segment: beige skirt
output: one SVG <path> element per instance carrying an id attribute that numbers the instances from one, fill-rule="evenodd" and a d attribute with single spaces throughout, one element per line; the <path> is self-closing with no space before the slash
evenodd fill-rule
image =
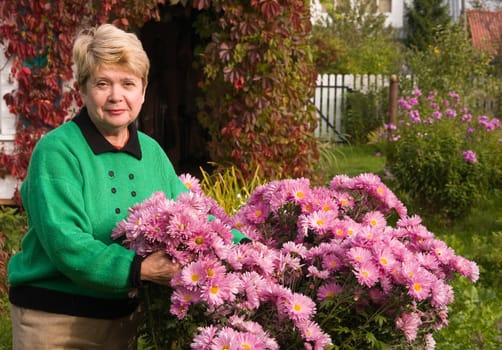
<path id="1" fill-rule="evenodd" d="M 13 350 L 73 350 L 101 349 L 110 350 L 137 350 L 137 328 L 140 317 L 139 312 L 134 312 L 131 316 L 113 320 L 106 320 L 72 316 L 23 308 L 10 304 L 12 327 Z"/>

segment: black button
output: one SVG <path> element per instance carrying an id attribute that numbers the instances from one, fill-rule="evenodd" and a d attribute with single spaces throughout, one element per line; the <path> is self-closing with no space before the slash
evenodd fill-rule
<path id="1" fill-rule="evenodd" d="M 114 176 L 114 171 L 110 170 L 108 173 L 109 176 L 112 177 Z"/>
<path id="2" fill-rule="evenodd" d="M 129 174 L 129 179 L 132 179 L 130 180 L 134 179 L 134 174 L 130 173 L 132 174 Z"/>
<path id="3" fill-rule="evenodd" d="M 116 208 L 115 211 L 118 215 L 121 211 L 120 208 Z"/>
<path id="4" fill-rule="evenodd" d="M 131 193 L 132 197 L 135 197 L 137 195 L 136 191 L 132 191 Z"/>
<path id="5" fill-rule="evenodd" d="M 116 188 L 112 187 L 114 188 L 111 188 L 111 192 L 114 193 L 118 192 L 117 191 Z"/>

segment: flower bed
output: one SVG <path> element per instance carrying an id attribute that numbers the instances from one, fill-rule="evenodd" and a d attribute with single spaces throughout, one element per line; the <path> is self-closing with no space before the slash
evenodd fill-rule
<path id="1" fill-rule="evenodd" d="M 408 216 L 407 210 L 394 194 L 374 174 L 362 174 L 355 177 L 335 176 L 327 187 L 313 187 L 306 178 L 276 181 L 258 187 L 232 218 L 212 199 L 203 193 L 196 179 L 187 174 L 181 177 L 191 190 L 174 201 L 159 193 L 133 208 L 128 218 L 118 225 L 112 236 L 142 255 L 162 249 L 183 266 L 181 273 L 172 281 L 172 288 L 148 286 L 141 294 L 147 310 L 144 331 L 147 342 L 155 348 L 174 347 L 180 349 L 349 349 L 396 345 L 411 346 L 419 344 L 429 349 L 434 348 L 433 333 L 447 324 L 448 304 L 454 300 L 450 283 L 459 273 L 474 282 L 480 275 L 476 264 L 458 255 L 424 226 L 419 216 Z M 235 245 L 232 241 L 232 226 L 252 239 L 251 243 Z"/>

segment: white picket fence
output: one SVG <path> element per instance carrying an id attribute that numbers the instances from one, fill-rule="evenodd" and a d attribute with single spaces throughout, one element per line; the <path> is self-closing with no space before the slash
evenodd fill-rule
<path id="1" fill-rule="evenodd" d="M 366 93 L 370 91 L 377 91 L 384 88 L 388 88 L 390 83 L 390 76 L 382 75 L 371 75 L 335 74 L 323 74 L 317 76 L 317 86 L 312 103 L 316 106 L 318 117 L 318 126 L 315 133 L 317 137 L 324 139 L 334 139 L 337 141 L 342 141 L 344 132 L 342 122 L 347 113 L 347 97 L 351 92 L 358 91 L 362 93 Z"/>

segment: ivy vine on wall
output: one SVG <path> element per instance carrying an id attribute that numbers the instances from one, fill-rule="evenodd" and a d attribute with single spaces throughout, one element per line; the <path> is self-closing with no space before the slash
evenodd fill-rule
<path id="1" fill-rule="evenodd" d="M 313 67 L 307 40 L 310 29 L 309 1 L 300 0 L 184 0 L 171 0 L 172 4 L 181 3 L 199 10 L 200 14 L 194 24 L 202 38 L 207 38 L 208 46 L 199 49 L 196 63 L 203 69 L 204 75 L 200 85 L 204 95 L 200 101 L 199 119 L 212 136 L 209 145 L 213 161 L 221 166 L 234 165 L 246 176 L 252 176 L 258 168 L 265 179 L 307 176 L 318 156 L 317 142 L 313 134 L 316 125 L 315 110 L 308 102 L 314 91 L 316 74 Z M 12 77 L 18 81 L 18 88 L 3 97 L 12 113 L 18 116 L 13 152 L 7 154 L 0 150 L 0 166 L 17 179 L 24 179 L 31 154 L 36 142 L 48 131 L 64 122 L 72 105 L 78 106 L 80 102 L 76 87 L 71 85 L 72 77 L 71 49 L 74 36 L 83 25 L 111 22 L 126 29 L 141 27 L 147 20 L 159 19 L 158 6 L 165 0 L 105 0 L 101 1 L 55 0 L 22 0 L 18 1 L 2 1 L 0 5 L 0 40 L 7 48 L 5 55 L 12 60 Z"/>

